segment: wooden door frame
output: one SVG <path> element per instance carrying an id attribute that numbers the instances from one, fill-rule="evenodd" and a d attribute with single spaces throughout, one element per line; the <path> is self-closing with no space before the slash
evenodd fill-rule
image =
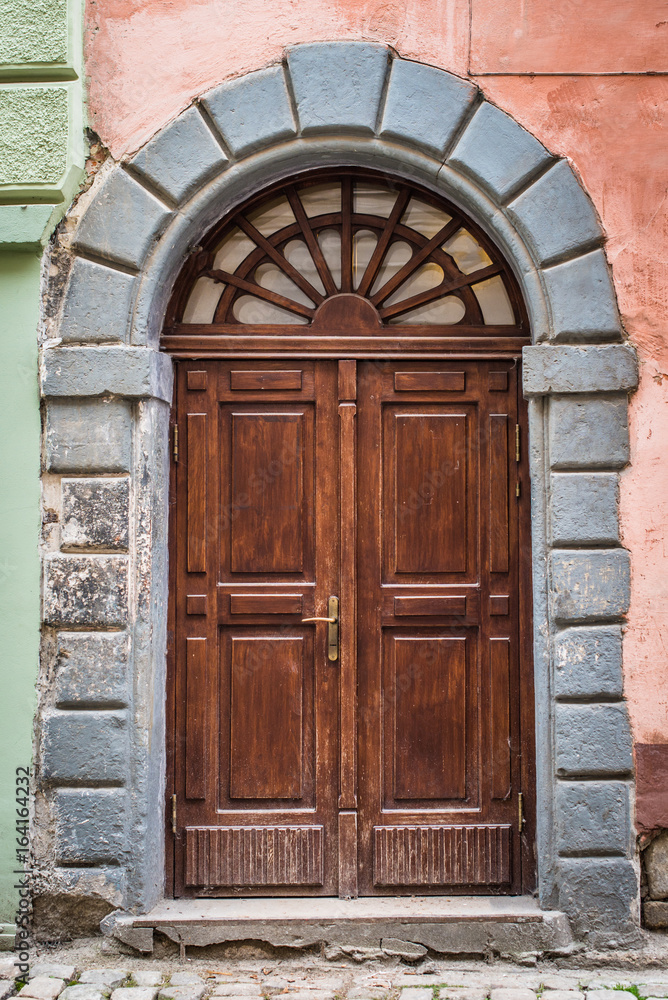
<path id="1" fill-rule="evenodd" d="M 532 629 L 531 507 L 528 494 L 529 480 L 528 457 L 528 408 L 521 392 L 521 355 L 517 354 L 513 358 L 520 368 L 517 384 L 518 421 L 521 428 L 520 475 L 527 493 L 526 501 L 519 506 L 519 599 L 520 603 L 519 670 L 521 680 L 520 713 L 520 763 L 524 810 L 524 824 L 521 837 L 521 893 L 533 893 L 536 887 L 536 863 L 535 840 L 536 818 L 535 751 L 535 706 Z M 173 460 L 170 464 L 169 502 L 169 575 L 167 677 L 166 690 L 168 726 L 172 728 L 172 739 L 167 738 L 166 755 L 166 785 L 168 802 L 175 791 L 176 697 L 175 633 L 176 629 L 176 559 L 172 557 L 175 551 L 176 512 L 176 464 Z M 174 897 L 176 852 L 171 810 L 165 811 L 165 854 L 166 888 L 168 896 Z M 442 352 L 433 361 L 453 361 L 510 360 L 507 353 L 488 353 L 484 356 Z M 345 838 L 347 833 L 345 808 L 351 806 L 347 795 L 341 803 L 339 836 Z M 174 428 L 178 402 L 175 389 L 170 415 L 170 440 L 174 442 Z M 326 359 L 339 362 L 340 396 L 346 397 L 346 379 L 340 365 L 346 358 Z M 408 349 L 399 356 L 401 361 L 426 360 Z M 396 355 L 379 354 L 363 360 L 380 362 L 397 359 Z M 341 723 L 356 734 L 356 723 L 344 716 L 343 703 Z M 341 503 L 354 504 L 355 491 L 343 493 Z M 304 360 L 315 357 L 317 352 L 306 350 L 294 358 Z M 258 356 L 247 352 L 239 360 L 255 360 Z M 348 762 L 351 768 L 356 768 L 356 749 Z M 356 586 L 353 579 L 347 589 Z"/>

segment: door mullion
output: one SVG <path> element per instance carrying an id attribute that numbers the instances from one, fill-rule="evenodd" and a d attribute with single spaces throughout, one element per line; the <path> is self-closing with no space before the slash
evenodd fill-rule
<path id="1" fill-rule="evenodd" d="M 339 361 L 339 399 L 340 559 L 339 576 L 340 584 L 340 754 L 339 823 L 339 895 L 346 898 L 358 896 L 357 879 L 357 683 L 356 544 L 357 524 L 356 471 L 356 361 Z"/>

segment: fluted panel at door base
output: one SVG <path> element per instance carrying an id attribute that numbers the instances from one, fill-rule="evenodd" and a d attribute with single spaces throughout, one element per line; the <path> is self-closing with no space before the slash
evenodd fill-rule
<path id="1" fill-rule="evenodd" d="M 511 881 L 511 841 L 512 829 L 510 825 L 471 825 L 467 826 L 390 826 L 374 827 L 374 884 L 378 886 L 439 885 L 501 885 Z"/>
<path id="2" fill-rule="evenodd" d="M 194 886 L 323 885 L 323 826 L 256 827 L 186 827 L 186 885 Z"/>

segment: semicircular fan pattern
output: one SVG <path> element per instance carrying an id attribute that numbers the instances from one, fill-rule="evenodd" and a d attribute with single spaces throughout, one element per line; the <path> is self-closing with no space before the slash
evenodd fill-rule
<path id="1" fill-rule="evenodd" d="M 509 333 L 521 325 L 518 292 L 505 264 L 484 234 L 454 208 L 430 194 L 384 178 L 348 174 L 300 181 L 251 202 L 218 225 L 190 260 L 172 314 L 175 322 L 187 325 L 309 325 L 324 301 L 342 293 L 355 294 L 367 300 L 376 310 L 381 326 L 507 327 Z"/>

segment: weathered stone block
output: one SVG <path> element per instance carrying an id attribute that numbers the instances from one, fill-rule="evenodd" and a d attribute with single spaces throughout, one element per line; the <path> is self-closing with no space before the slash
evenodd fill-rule
<path id="1" fill-rule="evenodd" d="M 625 703 L 604 704 L 557 704 L 555 714 L 556 769 L 558 774 L 564 776 L 600 776 L 629 774 L 632 769 L 632 747 L 627 710 Z"/>
<path id="2" fill-rule="evenodd" d="M 506 114 L 485 101 L 475 113 L 448 160 L 449 164 L 479 182 L 499 202 L 504 203 L 525 181 L 553 158 L 542 144 Z"/>
<path id="3" fill-rule="evenodd" d="M 589 340 L 620 339 L 622 335 L 621 321 L 616 305 L 614 288 L 606 258 L 602 250 L 595 251 L 546 269 L 542 273 L 552 310 L 552 328 L 551 335 L 554 340 Z"/>
<path id="4" fill-rule="evenodd" d="M 83 864 L 90 865 L 123 860 L 127 849 L 126 838 L 126 796 L 124 790 L 116 788 L 100 789 L 59 789 L 55 792 L 54 803 L 56 822 L 56 856 L 59 864 Z M 94 984 L 98 989 L 103 984 L 98 982 Z"/>
<path id="5" fill-rule="evenodd" d="M 57 639 L 55 694 L 56 705 L 63 707 L 76 704 L 101 705 L 108 704 L 118 706 L 127 705 L 129 685 L 128 670 L 130 639 L 128 633 L 76 632 L 59 632 Z"/>
<path id="6" fill-rule="evenodd" d="M 552 551 L 550 558 L 550 603 L 553 617 L 560 621 L 585 621 L 595 619 L 615 619 L 627 614 L 630 598 L 630 566 L 629 553 L 623 549 L 604 549 L 606 550 Z"/>
<path id="7" fill-rule="evenodd" d="M 244 156 L 256 149 L 294 137 L 296 133 L 284 72 L 282 66 L 273 66 L 225 83 L 203 96 L 202 103 L 232 151 L 238 156 Z"/>
<path id="8" fill-rule="evenodd" d="M 61 995 L 61 1000 L 108 1000 L 111 990 L 105 987 L 99 988 L 93 985 L 82 984 L 78 984 L 73 986 L 67 987 Z"/>
<path id="9" fill-rule="evenodd" d="M 30 965 L 30 979 L 40 976 L 45 976 L 57 978 L 67 981 L 74 978 L 76 971 L 75 966 L 56 963 L 44 962 L 37 962 Z"/>
<path id="10" fill-rule="evenodd" d="M 580 473 L 559 473 L 551 475 L 551 541 L 553 545 L 586 544 L 619 544 L 618 506 L 619 494 L 618 475 L 610 473 Z"/>
<path id="11" fill-rule="evenodd" d="M 381 939 L 381 949 L 388 955 L 403 958 L 410 961 L 414 961 L 427 954 L 427 949 L 425 946 L 415 942 L 407 941 L 401 939 L 388 937 Z"/>
<path id="12" fill-rule="evenodd" d="M 96 968 L 87 970 L 80 976 L 80 982 L 96 984 L 101 984 L 110 988 L 119 988 L 129 974 L 128 969 L 118 968 Z"/>
<path id="13" fill-rule="evenodd" d="M 164 128 L 135 155 L 132 161 L 133 167 L 146 177 L 178 204 L 194 194 L 209 178 L 222 171 L 228 162 L 219 144 L 195 107 L 190 107 Z"/>
<path id="14" fill-rule="evenodd" d="M 125 340 L 135 287 L 135 276 L 80 258 L 76 258 L 70 273 L 64 299 L 58 332 L 64 343 L 93 341 L 97 342 Z"/>
<path id="15" fill-rule="evenodd" d="M 595 210 L 567 162 L 562 160 L 558 162 L 509 204 L 509 214 L 527 238 L 539 263 L 546 264 L 564 257 L 579 249 L 587 250 L 602 239 L 603 235 Z"/>
<path id="16" fill-rule="evenodd" d="M 625 854 L 629 851 L 630 832 L 629 788 L 625 783 L 617 781 L 594 781 L 580 782 L 557 782 L 555 810 L 557 831 L 557 851 L 563 855 Z"/>
<path id="17" fill-rule="evenodd" d="M 34 978 L 19 991 L 19 996 L 33 1000 L 55 1000 L 62 992 L 65 987 L 64 980 L 47 976 L 38 976 Z"/>
<path id="18" fill-rule="evenodd" d="M 300 127 L 303 134 L 331 129 L 367 133 L 375 132 L 381 94 L 388 67 L 389 51 L 386 46 L 363 42 L 338 41 L 302 45 L 288 50 L 288 65 L 296 101 Z"/>
<path id="19" fill-rule="evenodd" d="M 175 986 L 181 986 L 204 985 L 204 981 L 201 976 L 191 972 L 175 972 L 170 977 L 170 985 Z"/>
<path id="20" fill-rule="evenodd" d="M 557 634 L 554 641 L 554 677 L 555 697 L 562 698 L 622 697 L 622 640 L 621 627 L 617 625 L 568 628 Z"/>
<path id="21" fill-rule="evenodd" d="M 540 344 L 523 348 L 523 390 L 526 397 L 549 394 L 628 391 L 636 388 L 638 379 L 636 351 L 628 344 L 607 345 L 557 346 Z"/>
<path id="22" fill-rule="evenodd" d="M 132 979 L 137 986 L 158 986 L 162 983 L 164 976 L 160 970 L 135 970 L 131 973 Z"/>
<path id="23" fill-rule="evenodd" d="M 126 557 L 111 555 L 51 555 L 46 558 L 44 566 L 44 619 L 47 624 L 69 626 L 86 625 L 112 626 L 125 624 L 128 616 L 128 562 Z"/>
<path id="24" fill-rule="evenodd" d="M 628 406 L 626 396 L 601 398 L 556 396 L 549 401 L 549 436 L 550 458 L 552 468 L 593 468 L 599 467 L 620 468 L 629 461 Z"/>
<path id="25" fill-rule="evenodd" d="M 568 916 L 575 935 L 594 945 L 634 943 L 640 935 L 632 915 L 632 907 L 637 900 L 638 892 L 637 878 L 631 862 L 624 859 L 607 859 L 573 858 L 560 861 L 558 879 L 560 885 L 559 906 Z"/>
<path id="26" fill-rule="evenodd" d="M 153 987 L 122 987 L 114 990 L 111 995 L 111 1000 L 155 1000 L 158 993 L 158 989 Z"/>
<path id="27" fill-rule="evenodd" d="M 663 929 L 668 928 L 668 902 L 646 900 L 643 905 L 643 913 L 645 926 L 651 929 Z M 651 994 L 651 988 L 648 986 L 648 993 Z"/>
<path id="28" fill-rule="evenodd" d="M 452 140 L 459 125 L 475 97 L 477 88 L 468 82 L 434 67 L 402 59 L 393 59 L 380 132 L 383 137 L 395 138 L 419 147 L 439 157 L 443 157 Z"/>
<path id="29" fill-rule="evenodd" d="M 101 782 L 124 782 L 127 775 L 129 748 L 126 713 L 122 712 L 100 711 L 57 711 L 46 716 L 43 721 L 42 764 L 42 776 L 45 781 L 84 784 L 95 784 Z"/>
<path id="30" fill-rule="evenodd" d="M 78 402 L 54 400 L 48 405 L 46 431 L 46 463 L 48 471 L 65 473 L 78 472 L 124 472 L 130 470 L 131 458 L 132 414 L 130 404 L 124 401 L 101 399 L 93 401 Z"/>
<path id="31" fill-rule="evenodd" d="M 158 398 L 170 403 L 172 391 L 172 363 L 169 356 L 144 347 L 57 347 L 44 350 L 43 357 L 42 390 L 45 397 L 73 397 L 117 395 L 129 398 Z"/>
<path id="32" fill-rule="evenodd" d="M 115 167 L 107 176 L 80 221 L 75 236 L 75 246 L 105 258 L 123 263 L 131 267 L 140 268 L 154 240 L 165 228 L 171 216 L 170 210 L 144 188 L 121 167 Z"/>
<path id="33" fill-rule="evenodd" d="M 644 852 L 643 857 L 647 878 L 650 897 L 655 900 L 660 900 L 668 898 L 668 832 L 663 832 L 657 838 L 653 840 Z"/>
<path id="34" fill-rule="evenodd" d="M 62 498 L 62 512 L 61 543 L 63 547 L 82 547 L 127 550 L 129 537 L 129 479 L 63 479 L 61 484 Z"/>

